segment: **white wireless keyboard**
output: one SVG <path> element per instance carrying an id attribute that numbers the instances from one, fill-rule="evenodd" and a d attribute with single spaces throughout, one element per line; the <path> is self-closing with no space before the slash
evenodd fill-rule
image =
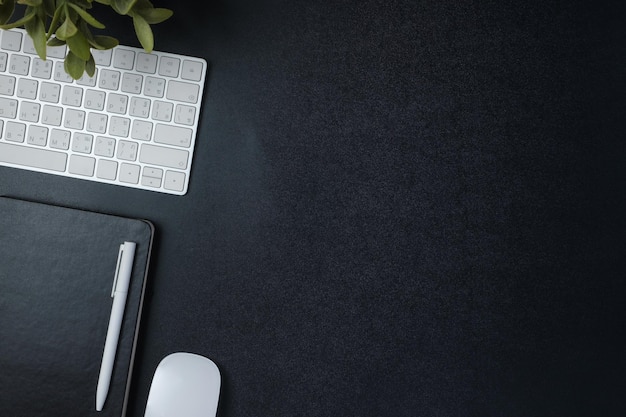
<path id="1" fill-rule="evenodd" d="M 0 30 L 0 165 L 16 168 L 177 195 L 186 194 L 197 133 L 207 67 L 205 59 L 162 52 L 145 53 L 144 49 L 119 45 L 111 50 L 101 51 L 91 50 L 97 65 L 95 77 L 85 75 L 79 80 L 73 80 L 63 69 L 66 46 L 48 48 L 45 62 L 37 56 L 31 39 L 23 29 Z"/>

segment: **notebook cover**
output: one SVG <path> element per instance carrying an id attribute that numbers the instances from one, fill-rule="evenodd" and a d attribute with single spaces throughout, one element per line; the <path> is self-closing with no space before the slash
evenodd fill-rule
<path id="1" fill-rule="evenodd" d="M 90 416 L 109 417 L 125 415 L 130 380 L 154 229 L 150 222 L 8 198 L 0 196 L 0 416 L 38 417 L 42 416 L 85 417 Z M 131 280 L 110 388 L 104 408 L 100 413 L 95 410 L 96 388 L 112 303 L 111 293 L 119 248 L 122 241 L 133 241 L 137 243 Z"/>

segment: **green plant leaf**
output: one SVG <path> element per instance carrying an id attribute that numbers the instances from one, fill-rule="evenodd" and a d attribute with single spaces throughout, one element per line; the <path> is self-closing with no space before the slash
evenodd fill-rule
<path id="1" fill-rule="evenodd" d="M 94 48 L 102 50 L 111 49 L 117 46 L 119 42 L 116 38 L 108 36 L 96 35 L 98 36 L 94 36 L 90 43 Z"/>
<path id="2" fill-rule="evenodd" d="M 24 25 L 24 27 L 28 34 L 31 38 L 33 42 L 34 47 L 38 55 L 42 60 L 46 60 L 47 55 L 46 48 L 46 34 L 45 29 L 44 22 L 38 18 L 33 18 Z"/>
<path id="3" fill-rule="evenodd" d="M 129 12 L 133 7 L 137 0 L 111 0 L 111 7 L 119 14 L 123 15 L 127 15 Z"/>
<path id="4" fill-rule="evenodd" d="M 36 16 L 36 9 L 31 8 L 27 8 L 23 17 L 11 23 L 8 23 L 0 25 L 0 29 L 8 29 L 20 27 L 24 26 L 24 25 Z"/>
<path id="5" fill-rule="evenodd" d="M 147 52 L 152 52 L 154 46 L 154 42 L 153 33 L 151 28 L 144 18 L 139 15 L 133 15 L 133 22 L 136 34 L 139 41 L 143 48 Z"/>
<path id="6" fill-rule="evenodd" d="M 10 19 L 13 14 L 15 7 L 15 0 L 3 0 L 3 1 L 0 5 L 0 24 L 5 24 Z"/>
<path id="7" fill-rule="evenodd" d="M 117 39 L 109 36 L 94 36 L 85 22 L 80 22 L 80 29 L 85 37 L 89 43 L 91 47 L 101 50 L 110 49 L 118 45 L 119 43 Z"/>
<path id="8" fill-rule="evenodd" d="M 82 76 L 85 71 L 85 61 L 76 56 L 71 50 L 67 55 L 64 62 L 64 68 L 67 74 L 71 76 L 72 78 L 76 80 L 82 77 Z"/>
<path id="9" fill-rule="evenodd" d="M 80 7 L 72 3 L 68 3 L 68 4 L 72 9 L 76 11 L 79 16 L 88 24 L 96 28 L 100 29 L 104 29 L 105 27 L 106 26 L 97 20 L 90 14 L 87 11 Z"/>
<path id="10" fill-rule="evenodd" d="M 66 39 L 67 44 L 71 52 L 77 56 L 83 61 L 87 61 L 91 55 L 89 43 L 83 34 L 79 31 L 77 31 L 74 36 L 70 37 Z"/>
<path id="11" fill-rule="evenodd" d="M 135 12 L 146 9 L 153 9 L 154 7 L 150 0 L 137 0 L 133 6 L 132 10 Z"/>
<path id="12" fill-rule="evenodd" d="M 66 40 L 73 36 L 78 32 L 77 28 L 67 14 L 63 22 L 56 31 L 55 33 L 58 38 L 62 40 Z"/>
<path id="13" fill-rule="evenodd" d="M 53 37 L 48 39 L 47 45 L 51 47 L 66 45 L 66 42 L 61 40 L 60 39 L 56 37 Z"/>
<path id="14" fill-rule="evenodd" d="M 46 12 L 44 7 L 43 2 L 42 4 L 36 7 L 36 15 L 38 19 L 44 23 L 44 27 L 45 27 L 45 23 L 47 20 Z"/>
<path id="15" fill-rule="evenodd" d="M 152 24 L 157 24 L 162 22 L 168 19 L 173 15 L 173 11 L 169 9 L 161 8 L 150 8 L 146 9 L 142 9 L 138 11 L 141 15 L 146 21 L 147 23 Z"/>
<path id="16" fill-rule="evenodd" d="M 55 12 L 56 7 L 55 4 L 55 0 L 44 0 L 43 3 L 44 9 L 47 16 L 53 16 Z"/>
<path id="17" fill-rule="evenodd" d="M 18 0 L 18 4 L 22 4 L 27 6 L 36 7 L 37 7 L 41 6 L 42 2 L 42 0 Z"/>
<path id="18" fill-rule="evenodd" d="M 48 27 L 47 36 L 49 39 L 53 33 L 55 33 L 58 28 L 60 20 L 62 15 L 65 15 L 65 9 L 61 7 L 60 7 L 55 10 L 55 11 L 50 23 Z"/>
<path id="19" fill-rule="evenodd" d="M 92 55 L 90 53 L 90 57 L 89 59 L 85 64 L 85 72 L 91 77 L 95 76 L 96 66 L 95 61 Z"/>
<path id="20" fill-rule="evenodd" d="M 93 0 L 70 0 L 72 1 L 68 1 L 68 3 L 72 3 L 81 8 L 86 9 L 90 9 L 92 6 L 92 4 L 91 4 Z"/>
<path id="21" fill-rule="evenodd" d="M 104 5 L 111 6 L 111 0 L 93 0 L 96 2 Z"/>

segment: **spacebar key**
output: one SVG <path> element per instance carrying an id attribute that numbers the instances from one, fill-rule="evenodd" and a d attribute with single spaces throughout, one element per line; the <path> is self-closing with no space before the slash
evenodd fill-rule
<path id="1" fill-rule="evenodd" d="M 64 153 L 35 148 L 4 143 L 0 143 L 0 162 L 24 166 L 26 169 L 31 168 L 35 168 L 63 172 L 66 167 L 67 155 Z"/>

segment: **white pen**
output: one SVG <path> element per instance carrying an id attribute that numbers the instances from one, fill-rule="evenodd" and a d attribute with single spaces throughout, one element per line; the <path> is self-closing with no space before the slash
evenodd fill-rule
<path id="1" fill-rule="evenodd" d="M 108 392 L 122 323 L 135 252 L 136 243 L 126 241 L 120 246 L 111 296 L 113 300 L 101 365 L 96 392 L 96 411 L 102 411 Z"/>

